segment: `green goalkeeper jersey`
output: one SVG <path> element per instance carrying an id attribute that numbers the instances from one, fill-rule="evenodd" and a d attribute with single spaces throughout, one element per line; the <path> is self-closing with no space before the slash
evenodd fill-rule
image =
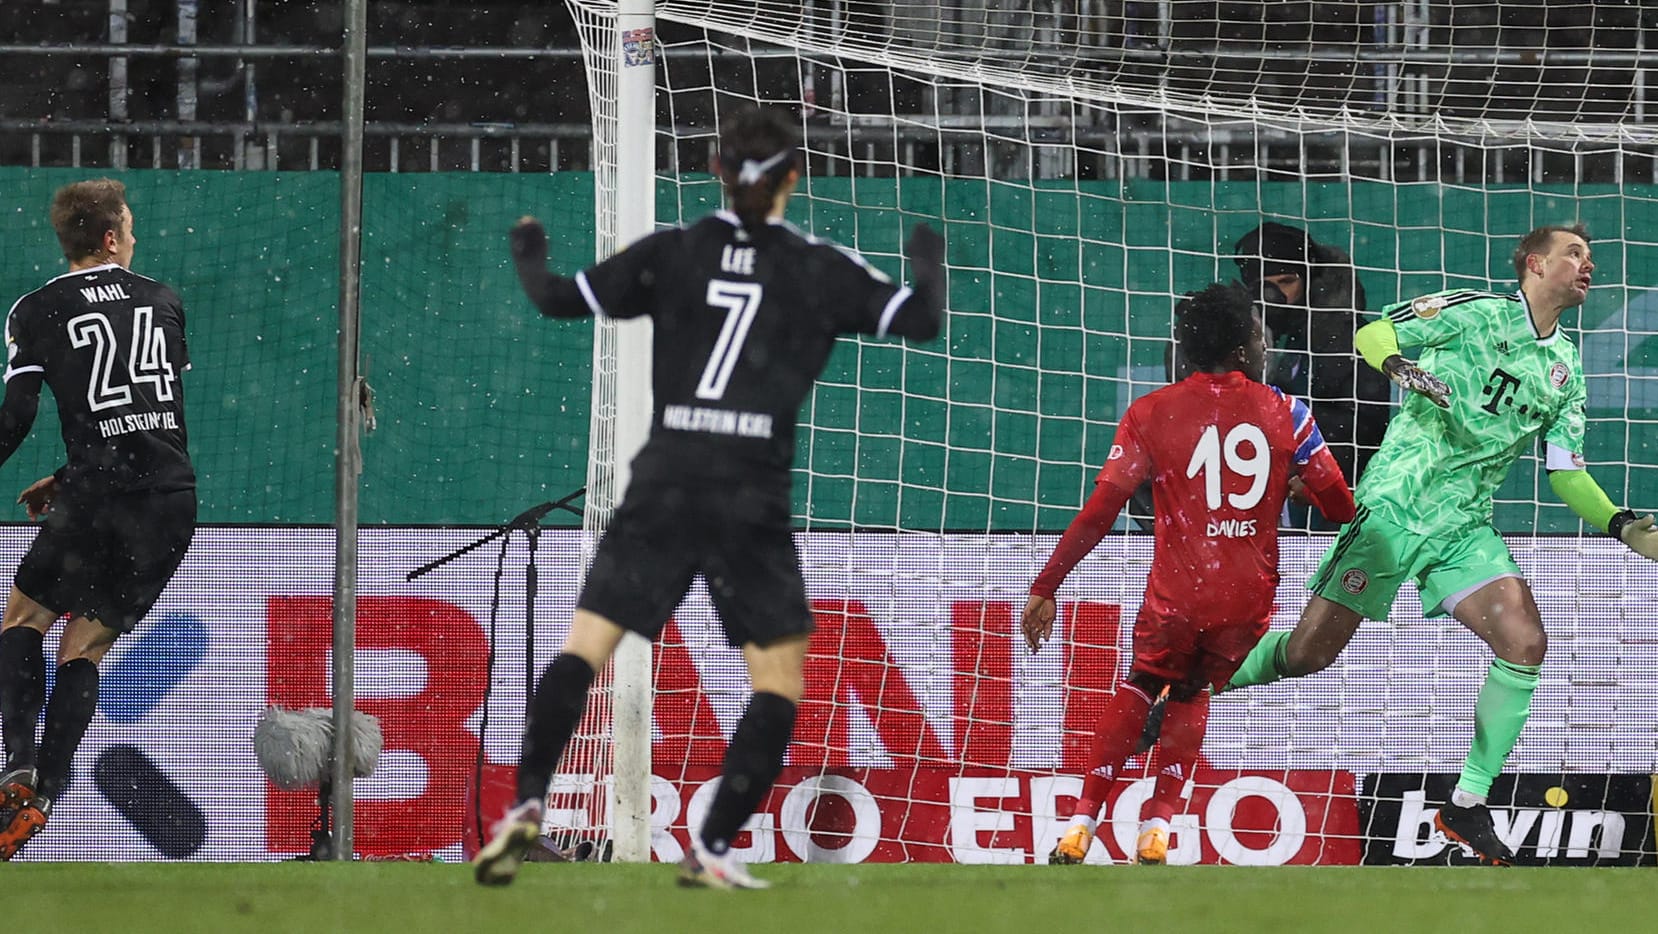
<path id="1" fill-rule="evenodd" d="M 1402 348 L 1421 348 L 1417 363 L 1451 388 L 1450 408 L 1443 410 L 1422 394 L 1409 393 L 1389 424 L 1383 443 L 1364 471 L 1355 495 L 1363 505 L 1398 525 L 1422 535 L 1446 535 L 1492 520 L 1492 496 L 1510 468 L 1540 433 L 1546 442 L 1548 469 L 1583 469 L 1586 387 L 1577 349 L 1558 326 L 1547 337 L 1539 336 L 1523 295 L 1454 289 L 1386 307 Z"/>

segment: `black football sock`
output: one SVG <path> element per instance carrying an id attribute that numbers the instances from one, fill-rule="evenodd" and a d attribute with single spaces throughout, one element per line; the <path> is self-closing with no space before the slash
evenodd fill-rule
<path id="1" fill-rule="evenodd" d="M 96 709 L 98 696 L 99 674 L 96 664 L 86 659 L 75 659 L 57 668 L 56 681 L 47 705 L 40 746 L 37 793 L 49 800 L 55 800 L 67 783 L 74 754 Z"/>
<path id="2" fill-rule="evenodd" d="M 528 709 L 517 777 L 518 801 L 544 799 L 553 773 L 583 713 L 595 672 L 585 660 L 575 655 L 566 653 L 558 655 L 545 669 Z"/>
<path id="3" fill-rule="evenodd" d="M 43 633 L 26 626 L 16 626 L 0 633 L 0 713 L 7 756 L 7 766 L 34 766 L 36 759 L 35 730 L 45 698 L 45 663 L 42 645 Z"/>
<path id="4" fill-rule="evenodd" d="M 758 692 L 752 697 L 726 751 L 721 780 L 701 830 L 702 843 L 716 854 L 727 852 L 730 843 L 767 794 L 779 774 L 792 735 L 797 704 L 778 695 Z"/>

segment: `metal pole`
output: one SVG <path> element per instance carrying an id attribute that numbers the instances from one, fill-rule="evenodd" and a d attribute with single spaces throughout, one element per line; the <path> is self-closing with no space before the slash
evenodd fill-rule
<path id="1" fill-rule="evenodd" d="M 1183 44 L 1179 48 L 1113 47 L 1090 48 L 1078 61 L 1091 64 L 1130 63 L 1165 65 L 1175 62 L 1209 65 L 1218 56 L 1233 56 L 1252 61 L 1283 61 L 1346 64 L 1379 62 L 1412 65 L 1539 65 L 1629 69 L 1658 65 L 1658 51 L 1643 49 L 1587 49 L 1539 50 L 1521 47 L 1448 49 L 1390 44 L 1373 46 L 1285 44 L 1283 48 L 1252 47 L 1244 50 L 1225 42 Z M 68 55 L 88 57 L 255 58 L 282 59 L 325 58 L 339 53 L 333 46 L 200 44 L 188 47 L 136 43 L 116 48 L 107 43 L 30 43 L 0 42 L 0 55 Z M 419 61 L 479 59 L 490 60 L 579 59 L 583 51 L 575 48 L 523 48 L 508 46 L 436 47 L 376 46 L 367 49 L 367 57 Z M 698 59 L 751 64 L 757 60 L 798 59 L 798 50 L 757 48 L 740 51 L 668 49 L 657 52 L 662 59 L 694 56 Z M 1017 64 L 1029 55 L 1021 49 L 986 48 L 980 57 L 987 63 Z M 839 20 L 831 14 L 831 35 L 841 35 Z"/>
<path id="2" fill-rule="evenodd" d="M 361 233 L 364 78 L 366 58 L 366 0 L 347 0 L 345 7 L 340 187 L 341 191 L 340 264 L 335 536 L 336 550 L 333 612 L 333 773 L 334 859 L 353 859 L 353 757 L 351 724 L 354 704 L 354 657 L 357 599 L 357 545 L 358 501 L 361 458 L 359 435 L 360 237 Z"/>
<path id="3" fill-rule="evenodd" d="M 251 125 L 258 119 L 256 74 L 257 68 L 255 61 L 239 59 L 238 65 L 242 72 L 244 82 L 243 95 L 243 120 Z M 251 47 L 256 41 L 256 0 L 244 0 L 242 19 L 242 41 Z M 242 145 L 245 151 L 244 166 L 249 169 L 275 168 L 274 164 L 267 166 L 263 160 L 254 160 L 254 154 L 260 151 L 257 141 L 250 137 L 243 140 Z"/>
<path id="4" fill-rule="evenodd" d="M 124 123 L 128 117 L 128 61 L 126 57 L 118 55 L 110 59 L 109 74 L 109 121 L 113 124 Z M 127 0 L 110 0 L 108 25 L 110 46 L 126 45 L 127 40 Z M 110 168 L 117 170 L 125 169 L 127 163 L 126 136 L 118 133 L 111 136 L 109 147 Z"/>
<path id="5" fill-rule="evenodd" d="M 196 120 L 198 99 L 198 59 L 189 56 L 180 58 L 177 64 L 177 116 L 182 123 Z M 177 41 L 182 48 L 197 45 L 198 0 L 177 0 Z M 188 137 L 180 141 L 177 163 L 180 169 L 200 169 L 199 137 Z"/>
<path id="6" fill-rule="evenodd" d="M 616 246 L 620 250 L 653 230 L 655 221 L 655 99 L 656 65 L 654 0 L 621 0 L 616 25 L 617 100 L 616 159 Z M 648 641 L 630 634 L 618 647 L 613 662 L 614 809 L 612 813 L 614 858 L 625 863 L 650 861 L 652 647 Z M 644 319 L 616 323 L 617 382 L 632 389 L 618 391 L 614 453 L 615 496 L 620 503 L 630 479 L 630 461 L 643 444 L 652 420 L 652 399 L 648 389 L 651 370 L 651 325 Z"/>
<path id="7" fill-rule="evenodd" d="M 22 43 L 0 42 L 0 56 L 62 56 L 126 58 L 132 56 L 167 58 L 253 58 L 276 59 L 332 58 L 341 54 L 337 46 L 258 44 L 197 44 L 189 46 L 132 43 L 127 45 L 123 37 L 121 46 L 108 43 Z M 578 48 L 523 48 L 508 46 L 434 47 L 381 46 L 367 48 L 367 57 L 423 61 L 481 59 L 491 60 L 581 59 L 582 51 Z M 795 53 L 757 49 L 751 52 L 715 51 L 714 59 L 752 61 L 759 59 L 792 57 Z M 112 0 L 112 5 L 126 11 L 125 0 Z"/>

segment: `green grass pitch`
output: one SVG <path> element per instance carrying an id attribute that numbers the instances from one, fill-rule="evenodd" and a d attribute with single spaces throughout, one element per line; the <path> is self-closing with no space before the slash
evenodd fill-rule
<path id="1" fill-rule="evenodd" d="M 978 931 L 1053 934 L 1129 931 L 1274 932 L 1616 932 L 1648 929 L 1658 915 L 1658 874 L 1650 869 L 1331 868 L 955 866 L 951 865 L 763 866 L 756 871 L 776 886 L 760 893 L 678 889 L 668 865 L 531 864 L 510 888 L 480 888 L 466 866 L 439 864 L 185 864 L 15 863 L 0 870 L 16 931 L 317 932 L 531 932 L 782 934 Z"/>

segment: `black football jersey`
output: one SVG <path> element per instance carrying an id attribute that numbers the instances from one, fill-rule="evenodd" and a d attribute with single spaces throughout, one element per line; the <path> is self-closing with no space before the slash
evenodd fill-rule
<path id="1" fill-rule="evenodd" d="M 633 478 L 651 481 L 698 481 L 740 485 L 756 492 L 787 492 L 799 409 L 829 357 L 838 334 L 886 335 L 910 293 L 849 250 L 813 238 L 783 222 L 746 232 L 735 215 L 722 210 L 686 227 L 659 230 L 577 276 L 576 283 L 592 312 L 619 319 L 649 315 L 654 325 L 652 382 L 654 410 L 651 434 L 633 464 Z"/>
<path id="2" fill-rule="evenodd" d="M 189 366 L 182 303 L 172 288 L 111 263 L 61 275 L 18 300 L 6 318 L 7 381 L 26 373 L 40 373 L 56 400 L 67 457 L 66 468 L 59 476 L 66 492 L 174 491 L 194 488 L 195 476 L 187 450 L 182 374 Z"/>

